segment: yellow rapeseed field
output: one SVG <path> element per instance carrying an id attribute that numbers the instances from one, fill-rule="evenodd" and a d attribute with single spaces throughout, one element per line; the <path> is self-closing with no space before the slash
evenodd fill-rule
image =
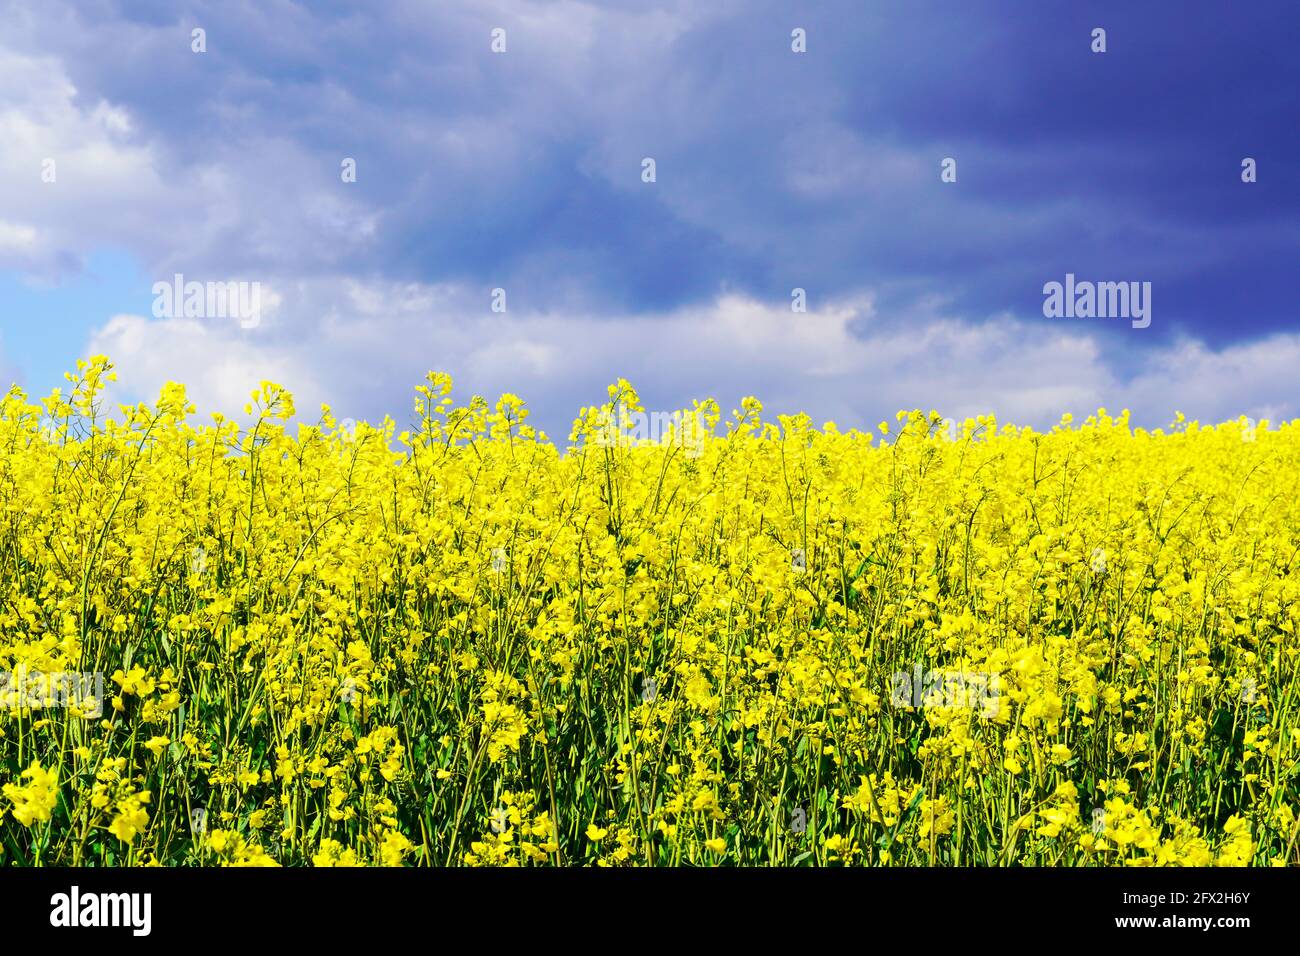
<path id="1" fill-rule="evenodd" d="M 105 409 L 111 365 L 101 357 L 80 363 L 68 389 L 36 402 L 14 387 L 0 409 L 0 859 L 6 865 L 1282 865 L 1298 862 L 1296 730 L 1300 604 L 1300 424 L 1188 422 L 1149 432 L 1105 413 L 1043 433 L 982 418 L 951 427 L 934 413 L 907 412 L 865 434 L 795 416 L 765 422 L 757 399 L 729 414 L 702 402 L 655 435 L 626 381 L 611 387 L 607 407 L 584 410 L 560 449 L 532 429 L 518 397 L 455 404 L 449 377 L 432 373 L 418 390 L 410 427 L 300 423 L 288 392 L 263 382 L 243 419 L 198 423 L 180 385 L 168 385 L 156 405 Z"/>

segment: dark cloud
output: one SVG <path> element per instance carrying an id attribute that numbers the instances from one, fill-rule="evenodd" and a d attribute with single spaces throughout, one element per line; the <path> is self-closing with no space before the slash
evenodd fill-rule
<path id="1" fill-rule="evenodd" d="M 874 290 L 881 324 L 927 300 L 970 322 L 1008 315 L 1041 323 L 1042 284 L 1072 271 L 1083 278 L 1152 281 L 1155 320 L 1147 335 L 1119 339 L 1109 327 L 1092 331 L 1116 356 L 1189 334 L 1216 346 L 1293 328 L 1297 230 L 1300 62 L 1293 54 L 1294 2 L 1107 3 L 905 0 L 867 5 L 843 0 L 802 7 L 776 3 L 290 3 L 51 3 L 11 4 L 16 40 L 59 58 L 86 108 L 102 99 L 130 113 L 132 141 L 151 150 L 160 173 L 175 189 L 191 182 L 215 215 L 193 226 L 181 248 L 167 230 L 123 238 L 154 271 L 194 262 L 281 277 L 351 277 L 510 290 L 512 305 L 544 313 L 575 306 L 623 315 L 656 313 L 734 292 L 779 302 L 800 286 L 817 302 Z M 206 29 L 209 53 L 196 57 L 188 48 L 191 27 Z M 489 52 L 489 29 L 507 28 L 509 53 Z M 338 162 L 357 158 L 359 183 L 341 184 Z M 1258 159 L 1259 183 L 1240 182 L 1241 157 Z M 808 54 L 790 52 L 791 28 L 808 30 Z M 957 158 L 958 183 L 940 183 L 939 162 Z M 639 181 L 642 157 L 657 160 L 658 183 Z M 1091 29 L 1106 28 L 1108 53 L 1089 51 Z"/>

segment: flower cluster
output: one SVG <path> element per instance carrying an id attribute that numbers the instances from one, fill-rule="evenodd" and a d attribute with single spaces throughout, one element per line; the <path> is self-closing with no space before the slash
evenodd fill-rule
<path id="1" fill-rule="evenodd" d="M 519 397 L 455 404 L 449 377 L 431 373 L 417 391 L 413 424 L 298 423 L 286 390 L 263 382 L 242 417 L 196 424 L 182 386 L 168 385 L 157 404 L 104 409 L 113 367 L 102 356 L 80 364 L 68 387 L 36 403 L 15 387 L 0 402 L 0 672 L 104 674 L 104 708 L 0 707 L 0 860 L 49 865 L 1280 865 L 1300 862 L 1300 753 L 1294 722 L 1300 648 L 1300 425 L 1176 423 L 1150 432 L 1104 412 L 1042 432 L 981 417 L 949 428 L 936 413 L 906 412 L 869 433 L 784 415 L 768 421 L 754 398 L 726 417 L 711 400 L 672 416 L 699 425 L 685 444 L 671 432 L 611 441 L 609 430 L 642 405 L 627 381 L 611 387 L 606 407 L 581 410 L 565 448 L 534 429 Z"/>

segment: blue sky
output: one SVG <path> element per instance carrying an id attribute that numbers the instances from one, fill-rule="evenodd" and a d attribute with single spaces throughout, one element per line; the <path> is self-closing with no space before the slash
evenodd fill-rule
<path id="1" fill-rule="evenodd" d="M 1062 413 L 1129 407 L 1143 424 L 1166 424 L 1176 408 L 1203 419 L 1300 416 L 1296 276 L 1300 271 L 1300 62 L 1292 48 L 1300 11 L 1286 2 L 729 2 L 434 2 L 348 3 L 0 0 L 0 373 L 43 395 L 79 356 L 104 351 L 119 364 L 124 397 L 151 397 L 166 379 L 184 380 L 201 408 L 235 410 L 261 377 L 287 384 L 303 409 L 328 401 L 340 417 L 406 419 L 412 388 L 431 367 L 451 372 L 465 391 L 520 393 L 553 433 L 620 375 L 633 380 L 651 407 L 671 409 L 712 394 L 727 407 L 754 393 L 773 409 L 866 426 L 906 406 L 1050 425 Z M 1151 282 L 1151 323 L 1044 317 L 1042 287 L 1070 272 L 1085 280 Z M 259 282 L 263 309 L 255 328 L 224 316 L 154 316 L 152 285 L 178 273 L 195 282 Z M 808 313 L 790 311 L 793 288 L 806 289 Z M 1257 161 L 1257 182 L 1241 182 L 1243 158 Z M 941 181 L 940 162 L 956 159 L 956 182 Z M 791 51 L 793 29 L 806 30 L 807 52 Z M 506 313 L 491 311 L 494 288 L 506 290 Z M 207 52 L 192 51 L 192 29 L 205 30 Z M 505 30 L 506 52 L 491 51 L 493 28 Z M 343 159 L 356 160 L 356 183 L 341 179 Z M 1096 27 L 1106 29 L 1106 53 L 1091 50 Z M 642 181 L 644 158 L 655 159 L 656 181 Z M 56 181 L 42 181 L 45 160 L 55 160 Z"/>

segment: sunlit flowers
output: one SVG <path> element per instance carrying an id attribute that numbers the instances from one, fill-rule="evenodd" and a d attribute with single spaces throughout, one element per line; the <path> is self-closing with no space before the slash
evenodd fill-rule
<path id="1" fill-rule="evenodd" d="M 756 398 L 655 411 L 621 378 L 578 415 L 560 446 L 534 427 L 524 396 L 454 398 L 450 377 L 430 372 L 403 421 L 355 422 L 341 406 L 304 412 L 281 385 L 262 381 L 240 415 L 200 417 L 175 382 L 152 403 L 111 404 L 112 365 L 101 356 L 80 362 L 64 389 L 36 401 L 14 387 L 0 404 L 0 843 L 8 860 L 45 865 L 358 866 L 1240 866 L 1300 864 L 1294 701 L 1300 696 L 1299 424 L 1239 421 L 1210 426 L 1180 417 L 1153 431 L 1104 411 L 1043 431 L 1004 424 L 990 414 L 947 422 L 937 411 L 900 411 L 869 433 L 766 410 Z M 49 693 L 17 695 L 19 675 L 83 675 L 101 677 L 102 701 Z"/>

